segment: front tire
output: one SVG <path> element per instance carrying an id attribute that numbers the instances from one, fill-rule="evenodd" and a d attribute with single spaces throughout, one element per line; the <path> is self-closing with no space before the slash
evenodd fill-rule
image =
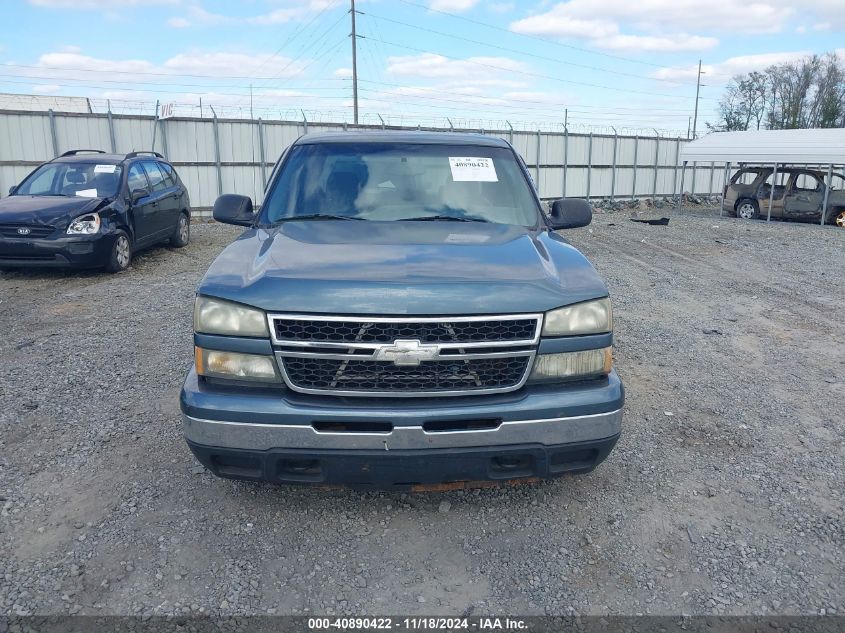
<path id="1" fill-rule="evenodd" d="M 119 230 L 113 244 L 108 262 L 105 268 L 108 272 L 115 273 L 126 270 L 130 265 L 132 258 L 132 250 L 131 243 L 127 234 Z"/>
<path id="2" fill-rule="evenodd" d="M 757 202 L 753 200 L 745 199 L 739 202 L 736 207 L 736 215 L 738 218 L 747 220 L 759 218 L 759 206 Z"/>
<path id="3" fill-rule="evenodd" d="M 841 228 L 845 228 L 845 208 L 835 209 L 834 213 L 830 217 L 829 223 Z"/>
<path id="4" fill-rule="evenodd" d="M 181 248 L 188 245 L 190 238 L 190 220 L 188 215 L 183 212 L 180 216 L 177 226 L 173 235 L 170 240 L 171 245 L 176 248 Z"/>

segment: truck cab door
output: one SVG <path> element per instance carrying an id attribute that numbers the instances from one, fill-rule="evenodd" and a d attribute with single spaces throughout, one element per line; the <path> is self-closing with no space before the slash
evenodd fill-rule
<path id="1" fill-rule="evenodd" d="M 814 174 L 810 172 L 796 172 L 793 177 L 784 200 L 784 216 L 788 218 L 801 219 L 819 219 L 826 185 Z"/>
<path id="2" fill-rule="evenodd" d="M 149 241 L 155 232 L 155 224 L 156 202 L 151 194 L 150 185 L 145 172 L 138 161 L 129 166 L 127 181 L 127 191 L 130 207 L 130 221 L 132 222 L 135 242 L 140 245 Z M 145 191 L 147 195 L 139 198 L 133 192 Z"/>

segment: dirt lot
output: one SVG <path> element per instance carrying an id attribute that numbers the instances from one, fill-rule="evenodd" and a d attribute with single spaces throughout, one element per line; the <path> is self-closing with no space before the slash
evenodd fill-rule
<path id="1" fill-rule="evenodd" d="M 126 273 L 0 272 L 0 614 L 366 613 L 499 614 L 843 613 L 845 609 L 845 402 L 845 286 L 845 231 L 808 225 L 749 223 L 703 215 L 673 217 L 668 228 L 634 224 L 622 213 L 596 216 L 593 227 L 568 233 L 609 281 L 617 324 L 616 363 L 629 391 L 623 437 L 610 459 L 589 476 L 501 489 L 416 495 L 318 491 L 222 481 L 199 469 L 180 436 L 177 393 L 191 360 L 191 312 L 194 289 L 206 266 L 238 231 L 218 225 L 195 226 L 193 245 L 183 250 L 159 249 L 143 254 Z"/>

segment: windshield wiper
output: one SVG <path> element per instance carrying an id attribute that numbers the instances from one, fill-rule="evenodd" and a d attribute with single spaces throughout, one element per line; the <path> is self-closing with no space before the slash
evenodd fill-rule
<path id="1" fill-rule="evenodd" d="M 272 226 L 286 222 L 302 220 L 348 220 L 363 221 L 365 218 L 350 216 L 331 214 L 305 214 L 307 215 L 302 215 L 280 218 L 275 221 L 271 224 Z"/>
<path id="2" fill-rule="evenodd" d="M 490 221 L 480 217 L 468 216 L 436 215 L 426 216 L 408 218 L 402 218 L 398 221 L 445 221 L 468 222 L 478 222 L 489 223 Z"/>

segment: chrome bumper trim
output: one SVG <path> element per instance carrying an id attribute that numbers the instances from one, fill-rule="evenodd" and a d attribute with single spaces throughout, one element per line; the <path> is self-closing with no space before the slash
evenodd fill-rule
<path id="1" fill-rule="evenodd" d="M 616 435 L 621 431 L 622 409 L 611 412 L 573 417 L 503 422 L 497 429 L 462 431 L 427 432 L 420 426 L 397 426 L 389 433 L 318 432 L 310 425 L 282 425 L 233 422 L 199 419 L 183 414 L 183 431 L 186 439 L 197 444 L 217 447 L 250 450 L 265 450 L 277 448 L 303 449 L 386 450 L 423 449 L 530 444 L 554 445 L 601 439 Z"/>

